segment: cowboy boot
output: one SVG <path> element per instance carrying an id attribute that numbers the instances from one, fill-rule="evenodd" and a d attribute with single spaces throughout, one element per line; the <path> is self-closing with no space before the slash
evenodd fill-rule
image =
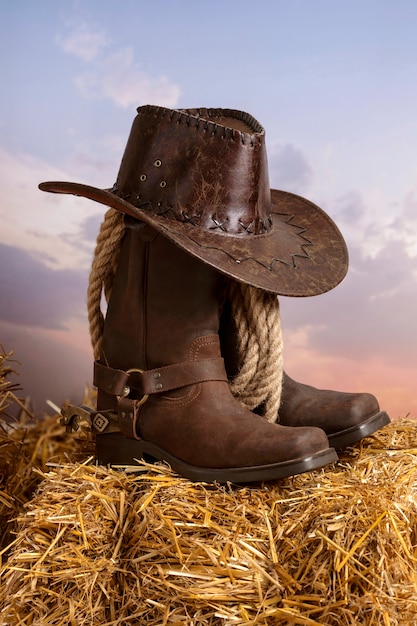
<path id="1" fill-rule="evenodd" d="M 318 389 L 314 387 L 295 381 L 284 371 L 280 406 L 277 418 L 277 423 L 291 427 L 317 426 L 326 432 L 330 446 L 338 449 L 352 444 L 373 433 L 389 423 L 390 419 L 386 412 L 380 410 L 377 399 L 371 393 L 352 393 Z M 222 353 L 229 379 L 233 378 L 239 371 L 239 357 L 236 347 L 236 328 L 232 319 L 230 306 L 226 301 L 221 318 L 220 329 L 219 333 Z"/>
<path id="2" fill-rule="evenodd" d="M 224 290 L 224 277 L 211 267 L 190 256 L 151 227 L 139 221 L 128 218 L 117 271 L 113 285 L 105 321 L 101 360 L 95 364 L 95 383 L 98 388 L 97 414 L 93 420 L 98 460 L 103 464 L 132 465 L 138 459 L 167 461 L 176 472 L 192 480 L 227 482 L 246 482 L 274 479 L 307 471 L 335 461 L 338 455 L 328 446 L 327 437 L 321 429 L 311 427 L 293 428 L 266 422 L 243 408 L 230 392 L 219 343 L 218 328 Z"/>
<path id="3" fill-rule="evenodd" d="M 318 389 L 312 386 L 297 382 L 284 372 L 282 393 L 279 414 L 279 423 L 284 425 L 297 426 L 305 426 L 314 425 L 320 427 L 327 433 L 330 445 L 338 449 L 352 444 L 373 433 L 389 423 L 390 419 L 386 412 L 380 410 L 379 404 L 375 396 L 369 393 L 353 393 Z"/>

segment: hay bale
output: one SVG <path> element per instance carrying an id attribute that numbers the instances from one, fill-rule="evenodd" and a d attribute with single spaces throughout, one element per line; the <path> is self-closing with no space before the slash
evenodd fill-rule
<path id="1" fill-rule="evenodd" d="M 24 505 L 29 501 L 42 478 L 34 469 L 46 470 L 46 463 L 52 459 L 66 461 L 84 457 L 84 448 L 88 449 L 90 443 L 88 435 L 84 428 L 77 437 L 69 437 L 56 414 L 36 420 L 29 409 L 30 401 L 20 396 L 20 389 L 17 383 L 10 380 L 11 375 L 17 373 L 18 362 L 13 359 L 13 352 L 6 353 L 0 344 L 0 552 L 7 546 L 11 538 L 11 533 L 15 528 L 15 519 L 24 509 Z M 92 390 L 86 387 L 85 402 L 90 404 L 94 402 Z"/>
<path id="2" fill-rule="evenodd" d="M 18 519 L 16 536 L 1 574 L 0 605 L 2 624 L 56 625 L 61 624 L 113 626 L 128 624 L 165 625 L 181 623 L 191 626 L 299 624 L 306 625 L 417 625 L 417 433 L 415 421 L 405 420 L 392 424 L 357 447 L 348 449 L 335 466 L 273 483 L 235 487 L 192 483 L 173 474 L 169 468 L 144 464 L 135 472 L 119 472 L 95 466 L 92 461 L 59 465 L 44 472 L 37 492 Z"/>

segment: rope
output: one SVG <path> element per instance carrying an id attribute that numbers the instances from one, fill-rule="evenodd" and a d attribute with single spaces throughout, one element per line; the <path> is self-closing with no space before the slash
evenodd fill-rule
<path id="1" fill-rule="evenodd" d="M 229 384 L 233 394 L 245 408 L 252 410 L 259 407 L 264 418 L 271 422 L 276 421 L 281 397 L 283 369 L 283 349 L 279 305 L 277 297 L 262 290 L 230 280 L 229 296 L 236 329 L 240 367 L 238 374 Z M 104 326 L 104 318 L 101 308 L 103 295 L 108 304 L 120 252 L 120 245 L 124 232 L 124 219 L 122 213 L 114 209 L 108 209 L 98 235 L 90 274 L 87 301 L 90 336 L 95 358 L 99 360 Z"/>
<path id="2" fill-rule="evenodd" d="M 240 364 L 240 368 L 237 375 L 230 383 L 232 393 L 241 403 L 246 408 L 250 410 L 260 407 L 263 415 L 267 420 L 272 422 L 276 421 L 280 404 L 282 387 L 283 367 L 283 346 L 278 298 L 276 296 L 251 286 L 230 281 L 230 302 L 234 321 L 236 326 L 237 348 Z"/>
<path id="3" fill-rule="evenodd" d="M 124 219 L 122 213 L 114 209 L 108 209 L 98 235 L 91 269 L 87 294 L 87 304 L 90 336 L 95 360 L 99 359 L 104 328 L 104 318 L 101 308 L 103 294 L 108 303 L 117 266 L 120 249 L 120 245 L 124 232 Z"/>

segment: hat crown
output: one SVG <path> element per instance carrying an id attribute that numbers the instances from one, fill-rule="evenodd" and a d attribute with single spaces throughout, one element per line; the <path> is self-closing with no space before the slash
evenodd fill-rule
<path id="1" fill-rule="evenodd" d="M 77 182 L 51 181 L 38 185 L 45 191 L 82 196 L 122 212 L 148 225 L 191 255 L 234 279 L 272 293 L 289 296 L 311 296 L 330 290 L 344 278 L 348 265 L 348 254 L 342 235 L 330 217 L 312 202 L 294 194 L 269 188 L 264 129 L 250 114 L 230 109 L 170 109 L 150 105 L 138 108 L 122 161 L 116 183 L 112 189 L 102 189 Z"/>
<path id="2" fill-rule="evenodd" d="M 221 234 L 248 236 L 263 234 L 271 230 L 271 200 L 266 153 L 264 128 L 250 114 L 230 109 L 169 109 L 149 105 L 138 108 L 113 191 L 117 195 L 147 213 L 190 224 L 209 231 Z"/>

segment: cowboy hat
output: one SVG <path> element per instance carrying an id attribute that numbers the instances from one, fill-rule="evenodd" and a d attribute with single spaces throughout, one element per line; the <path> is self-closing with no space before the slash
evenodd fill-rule
<path id="1" fill-rule="evenodd" d="M 148 224 L 189 253 L 236 280 L 276 294 L 288 296 L 311 296 L 331 290 L 345 277 L 348 264 L 347 249 L 341 233 L 328 215 L 313 203 L 295 194 L 270 189 L 263 127 L 249 113 L 228 109 L 170 109 L 148 105 L 138 108 L 115 184 L 112 189 L 101 189 L 73 182 L 46 182 L 39 185 L 40 190 L 82 196 L 118 210 Z"/>

